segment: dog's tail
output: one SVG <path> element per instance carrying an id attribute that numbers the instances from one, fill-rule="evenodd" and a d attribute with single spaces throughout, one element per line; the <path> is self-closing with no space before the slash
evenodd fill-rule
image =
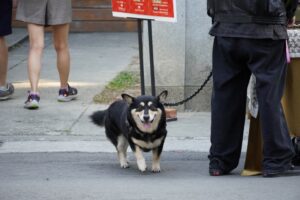
<path id="1" fill-rule="evenodd" d="M 100 126 L 104 126 L 106 113 L 106 110 L 102 110 L 104 111 L 98 111 L 93 113 L 90 117 L 94 123 Z"/>

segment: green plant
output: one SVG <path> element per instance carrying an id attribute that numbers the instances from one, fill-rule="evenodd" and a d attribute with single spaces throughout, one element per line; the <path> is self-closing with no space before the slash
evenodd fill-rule
<path id="1" fill-rule="evenodd" d="M 133 72 L 124 71 L 120 73 L 106 86 L 107 89 L 114 90 L 119 90 L 129 88 L 137 84 L 138 82 L 138 78 L 137 74 Z"/>
<path id="2" fill-rule="evenodd" d="M 122 93 L 126 92 L 135 96 L 135 95 L 139 95 L 140 89 L 139 83 L 140 81 L 139 73 L 136 71 L 123 71 L 118 74 L 115 78 L 106 85 L 104 89 L 101 93 L 94 96 L 93 100 L 97 103 L 109 103 L 119 97 L 120 97 L 121 93 Z"/>

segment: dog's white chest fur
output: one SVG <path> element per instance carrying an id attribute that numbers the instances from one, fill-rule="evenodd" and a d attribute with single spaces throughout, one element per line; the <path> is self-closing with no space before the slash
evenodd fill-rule
<path id="1" fill-rule="evenodd" d="M 142 148 L 149 149 L 153 149 L 157 147 L 162 143 L 163 137 L 162 137 L 160 138 L 159 138 L 155 140 L 152 142 L 146 142 L 142 140 L 137 140 L 139 139 L 132 138 L 132 141 L 137 145 Z"/>

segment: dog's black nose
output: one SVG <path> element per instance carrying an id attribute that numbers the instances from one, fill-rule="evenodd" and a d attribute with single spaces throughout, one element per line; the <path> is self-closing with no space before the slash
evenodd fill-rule
<path id="1" fill-rule="evenodd" d="M 148 115 L 144 115 L 143 119 L 144 117 L 144 121 L 148 122 L 150 120 L 150 116 Z"/>

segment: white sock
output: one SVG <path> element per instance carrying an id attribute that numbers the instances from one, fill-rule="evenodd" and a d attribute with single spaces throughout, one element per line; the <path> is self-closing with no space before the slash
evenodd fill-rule
<path id="1" fill-rule="evenodd" d="M 38 92 L 34 92 L 30 91 L 29 94 L 32 95 L 39 95 L 39 93 Z"/>
<path id="2" fill-rule="evenodd" d="M 68 86 L 64 87 L 59 88 L 61 89 L 66 89 L 68 92 Z"/>

